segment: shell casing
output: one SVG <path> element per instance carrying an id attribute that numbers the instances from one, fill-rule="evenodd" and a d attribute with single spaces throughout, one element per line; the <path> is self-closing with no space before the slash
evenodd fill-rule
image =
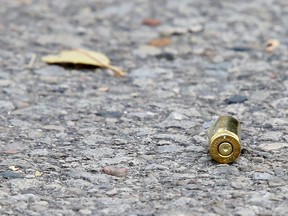
<path id="1" fill-rule="evenodd" d="M 219 163 L 224 164 L 230 163 L 234 161 L 239 157 L 241 150 L 240 135 L 241 131 L 240 122 L 232 116 L 220 116 L 214 124 L 210 127 L 209 134 L 209 148 L 210 154 L 213 159 Z"/>

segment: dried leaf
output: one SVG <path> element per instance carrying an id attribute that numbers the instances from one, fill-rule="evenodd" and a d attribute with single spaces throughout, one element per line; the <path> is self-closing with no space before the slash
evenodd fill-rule
<path id="1" fill-rule="evenodd" d="M 114 72 L 117 77 L 121 77 L 125 75 L 125 73 L 117 67 L 110 65 L 110 59 L 105 55 L 101 53 L 92 51 L 84 50 L 80 50 L 76 49 L 78 50 L 61 51 L 58 55 L 50 55 L 42 57 L 42 61 L 43 61 L 50 64 L 81 64 L 85 65 L 101 67 L 105 68 L 110 69 Z"/>
<path id="2" fill-rule="evenodd" d="M 165 38 L 160 38 L 151 40 L 148 44 L 152 46 L 159 47 L 163 47 L 167 46 L 171 43 L 171 39 L 168 37 L 163 37 Z"/>
<path id="3" fill-rule="evenodd" d="M 161 21 L 157 19 L 151 18 L 146 18 L 148 19 L 144 19 L 142 22 L 143 25 L 145 25 L 153 27 L 159 26 L 161 23 Z"/>
<path id="4" fill-rule="evenodd" d="M 120 177 L 125 177 L 128 173 L 128 169 L 126 168 L 120 168 L 112 167 L 106 166 L 108 167 L 104 167 L 102 170 L 102 172 L 108 175 L 110 175 Z"/>
<path id="5" fill-rule="evenodd" d="M 276 39 L 272 39 L 268 40 L 265 44 L 266 44 L 265 51 L 268 52 L 273 52 L 280 44 L 280 42 Z"/>
<path id="6" fill-rule="evenodd" d="M 44 174 L 42 172 L 38 171 L 36 171 L 34 175 L 36 176 L 34 177 L 40 177 Z"/>

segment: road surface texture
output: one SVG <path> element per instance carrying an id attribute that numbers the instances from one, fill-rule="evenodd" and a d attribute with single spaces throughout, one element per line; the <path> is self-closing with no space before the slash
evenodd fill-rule
<path id="1" fill-rule="evenodd" d="M 288 215 L 288 120 L 288 40 L 288 2 L 283 0 L 250 1 L 206 0 L 134 0 L 85 0 L 81 1 L 57 0 L 0 0 L 0 152 L 0 215 L 122 215 L 139 216 L 162 215 L 180 216 L 193 215 L 237 215 L 242 216 L 265 215 Z M 221 114 L 229 114 L 241 120 L 243 149 L 241 157 L 234 164 L 222 165 L 211 160 L 208 151 L 207 131 L 212 122 Z M 127 72 L 124 78 L 115 78 L 110 70 L 54 65 L 48 65 L 41 61 L 42 56 L 56 53 L 62 50 L 76 48 L 88 49 L 105 53 L 114 64 Z M 268 53 L 264 42 L 272 38 L 281 42 L 278 47 L 271 45 Z M 151 40 L 167 36 L 166 43 L 147 45 Z"/>

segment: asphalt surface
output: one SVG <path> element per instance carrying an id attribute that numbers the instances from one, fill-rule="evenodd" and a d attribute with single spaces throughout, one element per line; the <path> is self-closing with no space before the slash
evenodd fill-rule
<path id="1" fill-rule="evenodd" d="M 283 0 L 247 1 L 145 0 L 126 1 L 108 0 L 63 1 L 53 0 L 0 0 L 0 211 L 1 215 L 121 215 L 139 216 L 160 215 L 182 216 L 191 215 L 235 215 L 242 216 L 265 215 L 288 215 L 288 156 L 288 63 L 287 38 L 288 2 Z M 243 150 L 239 160 L 229 165 L 218 164 L 209 157 L 207 131 L 212 122 L 221 114 L 232 115 L 241 121 Z M 125 77 L 115 78 L 110 70 L 54 65 L 48 65 L 40 60 L 42 56 L 63 50 L 76 48 L 94 50 L 106 54 L 116 66 L 120 67 L 127 73 Z M 169 37 L 167 44 L 148 43 L 163 36 Z M 271 38 L 281 43 L 278 47 L 273 45 L 267 48 L 265 42 Z"/>

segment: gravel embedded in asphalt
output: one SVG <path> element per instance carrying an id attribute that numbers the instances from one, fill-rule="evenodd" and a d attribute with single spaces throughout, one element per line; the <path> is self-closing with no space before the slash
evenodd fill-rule
<path id="1" fill-rule="evenodd" d="M 288 120 L 288 63 L 287 34 L 288 4 L 285 0 L 245 1 L 147 0 L 124 1 L 109 0 L 62 1 L 50 0 L 18 0 L 10 1 L 0 0 L 0 153 L 0 215 L 146 215 L 237 215 L 241 216 L 266 215 L 288 215 L 288 162 Z M 221 114 L 233 115 L 241 121 L 243 153 L 234 164 L 222 165 L 212 161 L 208 153 L 207 127 Z M 40 61 L 42 56 L 56 53 L 61 50 L 76 48 L 94 50 L 106 54 L 115 66 L 120 67 L 128 73 L 124 78 L 115 78 L 109 70 L 48 65 Z M 172 43 L 165 47 L 148 46 L 149 41 L 163 36 L 170 37 Z M 281 45 L 268 54 L 265 50 L 265 42 L 270 39 L 277 39 Z M 155 19 L 158 25 L 146 25 L 144 19 Z M 37 59 L 29 65 L 35 54 Z"/>

